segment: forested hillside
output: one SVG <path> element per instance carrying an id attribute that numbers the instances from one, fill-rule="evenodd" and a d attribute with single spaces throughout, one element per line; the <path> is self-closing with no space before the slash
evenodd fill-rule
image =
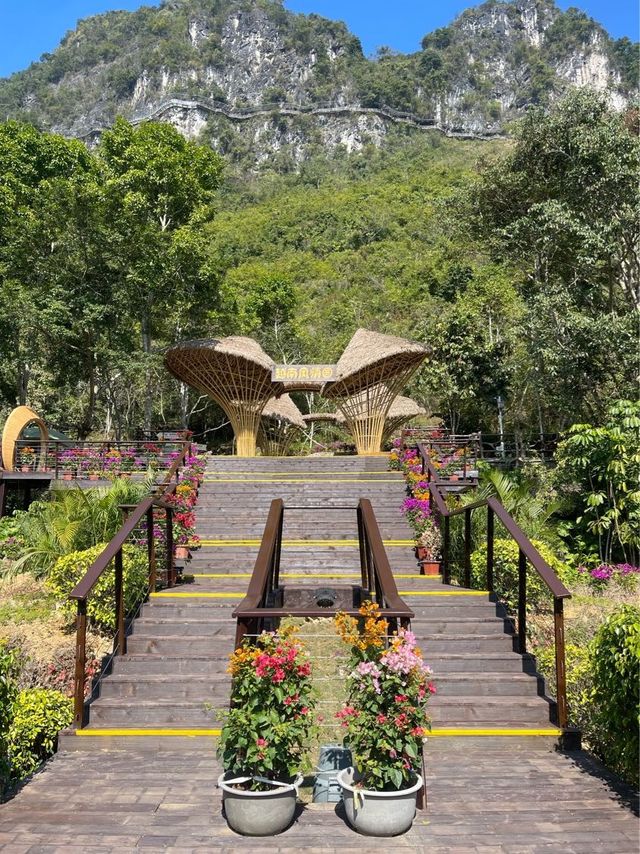
<path id="1" fill-rule="evenodd" d="M 597 420 L 611 398 L 636 397 L 639 293 L 637 199 L 638 144 L 637 115 L 612 112 L 601 97 L 579 90 L 546 113 L 530 110 L 511 142 L 478 143 L 430 135 L 404 141 L 393 154 L 370 147 L 360 154 L 312 157 L 298 173 L 271 172 L 244 179 L 207 146 L 189 142 L 167 124 L 148 123 L 135 128 L 120 119 L 94 149 L 11 122 L 0 127 L 0 398 L 3 411 L 26 399 L 47 418 L 83 436 L 108 430 L 130 435 L 138 428 L 186 421 L 196 429 L 224 420 L 170 380 L 162 365 L 161 348 L 181 338 L 238 333 L 253 335 L 275 359 L 334 361 L 358 325 L 427 342 L 433 353 L 409 392 L 456 429 L 495 429 L 498 394 L 505 400 L 507 426 L 557 430 L 582 419 Z"/>
<path id="2" fill-rule="evenodd" d="M 112 12 L 81 21 L 56 50 L 22 72 L 0 82 L 0 110 L 3 117 L 21 118 L 66 135 L 93 139 L 120 114 L 132 120 L 153 117 L 171 122 L 191 139 L 200 136 L 250 169 L 276 155 L 292 169 L 317 148 L 360 150 L 370 142 L 378 146 L 393 145 L 397 128 L 419 136 L 433 126 L 449 134 L 485 137 L 503 133 L 507 124 L 533 105 L 547 105 L 574 86 L 587 86 L 605 93 L 612 105 L 621 110 L 637 90 L 637 48 L 626 38 L 613 40 L 599 24 L 575 8 L 562 12 L 552 0 L 491 0 L 464 12 L 448 26 L 424 35 L 420 51 L 404 55 L 382 48 L 374 59 L 364 57 L 359 41 L 341 22 L 290 13 L 279 0 L 166 0 L 157 7 L 142 7 L 134 12 Z"/>

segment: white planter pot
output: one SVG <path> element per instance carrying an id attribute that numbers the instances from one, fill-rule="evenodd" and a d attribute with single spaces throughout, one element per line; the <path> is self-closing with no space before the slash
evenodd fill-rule
<path id="1" fill-rule="evenodd" d="M 238 779 L 237 775 L 226 772 L 218 778 L 218 786 L 223 792 L 223 803 L 227 821 L 232 830 L 246 836 L 268 836 L 280 833 L 287 828 L 294 818 L 298 789 L 303 779 L 300 774 L 292 784 L 277 783 L 271 790 L 259 792 L 245 791 L 228 785 L 229 780 Z"/>
<path id="2" fill-rule="evenodd" d="M 354 768 L 347 768 L 338 773 L 337 778 L 342 788 L 344 807 L 348 821 L 356 831 L 365 835 L 387 837 L 402 834 L 409 830 L 415 817 L 417 794 L 423 784 L 422 776 L 418 775 L 414 785 L 406 789 L 388 792 L 366 790 L 353 785 Z"/>

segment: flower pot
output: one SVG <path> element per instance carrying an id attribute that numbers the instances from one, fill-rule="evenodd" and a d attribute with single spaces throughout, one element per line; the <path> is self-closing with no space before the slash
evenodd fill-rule
<path id="1" fill-rule="evenodd" d="M 97 472 L 90 472 L 89 475 L 89 480 L 94 481 L 99 479 L 99 476 Z"/>
<path id="2" fill-rule="evenodd" d="M 387 837 L 402 834 L 410 829 L 415 815 L 417 794 L 423 784 L 422 776 L 416 774 L 416 782 L 409 788 L 396 791 L 380 792 L 358 788 L 353 785 L 355 772 L 353 768 L 347 768 L 338 773 L 337 778 L 342 788 L 344 808 L 350 825 L 358 832 L 365 835 Z"/>
<path id="3" fill-rule="evenodd" d="M 298 789 L 303 779 L 300 774 L 292 784 L 276 783 L 271 790 L 261 792 L 245 791 L 228 785 L 228 781 L 234 779 L 247 779 L 225 771 L 218 779 L 218 786 L 223 790 L 223 803 L 226 819 L 231 829 L 243 835 L 252 836 L 270 836 L 281 832 L 289 826 L 294 818 Z"/>
<path id="4" fill-rule="evenodd" d="M 22 473 L 26 473 L 30 472 L 30 466 L 26 465 L 22 465 L 21 468 Z"/>
<path id="5" fill-rule="evenodd" d="M 428 558 L 429 554 L 428 549 L 425 547 L 420 546 L 416 546 L 415 551 L 417 560 L 424 560 Z"/>
<path id="6" fill-rule="evenodd" d="M 436 576 L 440 574 L 440 561 L 435 561 L 429 558 L 420 561 L 421 567 L 421 575 L 428 576 Z"/>
<path id="7" fill-rule="evenodd" d="M 175 550 L 175 558 L 178 560 L 185 560 L 189 558 L 189 549 L 184 546 L 177 546 Z"/>
<path id="8" fill-rule="evenodd" d="M 71 472 L 64 472 L 62 476 L 62 479 L 65 480 L 71 480 L 73 476 Z"/>

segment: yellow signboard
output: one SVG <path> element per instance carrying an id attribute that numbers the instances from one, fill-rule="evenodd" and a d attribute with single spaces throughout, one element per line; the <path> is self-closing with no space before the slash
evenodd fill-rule
<path id="1" fill-rule="evenodd" d="M 272 370 L 272 379 L 275 381 L 286 381 L 301 382 L 308 381 L 323 382 L 335 380 L 337 375 L 336 365 L 317 365 L 313 364 L 303 365 L 276 365 Z"/>

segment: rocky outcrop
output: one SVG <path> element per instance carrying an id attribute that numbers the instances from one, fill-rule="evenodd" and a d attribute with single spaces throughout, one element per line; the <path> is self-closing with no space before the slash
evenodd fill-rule
<path id="1" fill-rule="evenodd" d="M 578 13 L 561 13 L 551 0 L 492 0 L 464 12 L 454 23 L 425 37 L 421 52 L 366 60 L 358 42 L 342 25 L 314 16 L 295 15 L 283 9 L 280 0 L 219 0 L 166 0 L 159 8 L 145 7 L 133 13 L 112 13 L 83 21 L 54 54 L 0 84 L 0 109 L 4 115 L 28 118 L 61 133 L 92 139 L 120 113 L 135 122 L 151 118 L 171 122 L 189 137 L 203 137 L 232 156 L 252 150 L 256 164 L 284 150 L 298 164 L 310 145 L 357 151 L 369 144 L 384 146 L 400 126 L 409 133 L 435 128 L 452 135 L 488 137 L 502 133 L 505 123 L 517 117 L 527 106 L 561 96 L 568 86 L 588 86 L 607 94 L 615 108 L 624 108 L 629 88 L 616 64 L 612 41 L 601 27 Z"/>

